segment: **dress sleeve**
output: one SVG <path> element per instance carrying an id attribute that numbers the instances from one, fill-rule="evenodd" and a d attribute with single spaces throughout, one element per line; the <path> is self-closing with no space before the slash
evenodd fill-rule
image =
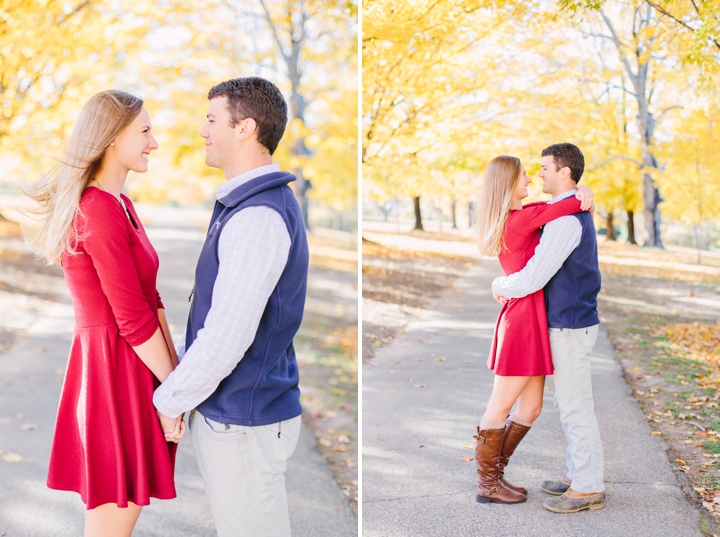
<path id="1" fill-rule="evenodd" d="M 82 208 L 84 216 L 81 222 L 84 250 L 90 257 L 99 279 L 102 290 L 107 298 L 119 328 L 120 335 L 126 339 L 131 346 L 137 346 L 147 341 L 159 327 L 159 323 L 145 297 L 130 246 L 128 234 L 127 218 L 119 203 L 105 195 L 96 195 L 86 201 Z"/>
<path id="2" fill-rule="evenodd" d="M 159 293 L 160 292 L 156 290 L 156 299 L 157 309 L 165 309 Z"/>
<path id="3" fill-rule="evenodd" d="M 516 232 L 531 232 L 558 218 L 581 212 L 581 202 L 575 196 L 553 203 L 534 203 L 524 206 L 522 210 L 515 211 L 512 215 L 511 224 Z"/>

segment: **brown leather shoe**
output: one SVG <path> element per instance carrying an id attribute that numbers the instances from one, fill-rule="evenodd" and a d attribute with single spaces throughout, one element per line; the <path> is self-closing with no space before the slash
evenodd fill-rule
<path id="1" fill-rule="evenodd" d="M 575 513 L 582 510 L 595 510 L 603 508 L 606 503 L 606 495 L 604 491 L 599 493 L 585 494 L 578 498 L 572 498 L 568 496 L 567 492 L 574 492 L 572 488 L 560 496 L 548 498 L 543 502 L 544 507 L 549 510 L 558 513 Z"/>
<path id="2" fill-rule="evenodd" d="M 481 431 L 477 426 L 477 433 L 474 437 L 477 441 L 475 452 L 478 480 L 476 499 L 477 503 L 505 503 L 510 504 L 526 502 L 526 496 L 501 486 L 500 482 L 501 474 L 497 467 L 505 429 L 490 429 Z"/>
<path id="3" fill-rule="evenodd" d="M 527 495 L 527 489 L 510 484 L 504 477 L 504 470 L 508 463 L 510 458 L 519 444 L 531 428 L 524 426 L 510 420 L 507 420 L 500 453 L 498 461 L 498 468 L 501 477 L 500 481 L 503 486 L 512 491 L 522 494 Z"/>

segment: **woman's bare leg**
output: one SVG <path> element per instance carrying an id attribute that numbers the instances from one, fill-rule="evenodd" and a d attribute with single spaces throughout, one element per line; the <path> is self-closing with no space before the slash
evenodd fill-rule
<path id="1" fill-rule="evenodd" d="M 533 377 L 513 376 L 502 376 L 496 375 L 494 379 L 494 385 L 483 419 L 491 422 L 502 423 L 503 425 L 513 406 L 527 386 L 529 381 Z"/>
<path id="2" fill-rule="evenodd" d="M 516 420 L 520 425 L 530 426 L 540 414 L 542 410 L 544 390 L 545 376 L 530 377 L 525 387 L 518 397 L 518 405 L 513 413 Z"/>
<path id="3" fill-rule="evenodd" d="M 104 504 L 93 509 L 85 511 L 85 526 L 84 537 L 130 537 L 143 507 L 128 501 L 128 508 L 120 508 L 115 504 Z"/>

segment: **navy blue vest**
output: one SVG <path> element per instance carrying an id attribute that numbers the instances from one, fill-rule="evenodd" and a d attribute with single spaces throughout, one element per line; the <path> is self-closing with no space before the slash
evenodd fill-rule
<path id="1" fill-rule="evenodd" d="M 309 256 L 306 233 L 300 208 L 288 184 L 296 178 L 287 172 L 274 172 L 251 180 L 239 186 L 216 203 L 207 236 L 197 264 L 194 292 L 186 333 L 186 350 L 190 347 L 204 323 L 211 306 L 212 294 L 219 267 L 218 250 L 219 238 L 225 224 L 237 212 L 253 206 L 267 206 L 278 212 L 286 224 L 292 242 L 286 266 L 266 305 L 253 342 L 231 374 L 222 380 L 215 392 L 197 407 L 203 415 L 218 422 L 247 426 L 259 426 L 290 419 L 301 414 L 298 366 L 292 341 L 300 326 L 305 303 Z"/>
<path id="2" fill-rule="evenodd" d="M 584 328 L 593 326 L 599 323 L 597 308 L 597 296 L 601 287 L 601 277 L 598 265 L 598 258 L 596 237 L 594 224 L 592 216 L 588 211 L 571 215 L 578 219 L 582 226 L 582 234 L 580 243 L 572 252 L 558 271 L 544 288 L 549 328 Z"/>

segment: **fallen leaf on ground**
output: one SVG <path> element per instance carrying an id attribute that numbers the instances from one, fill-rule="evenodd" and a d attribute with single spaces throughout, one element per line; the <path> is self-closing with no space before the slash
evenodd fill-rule
<path id="1" fill-rule="evenodd" d="M 347 448 L 344 446 L 335 446 L 331 449 L 334 451 L 339 452 L 347 452 Z"/>
<path id="2" fill-rule="evenodd" d="M 26 423 L 21 426 L 21 429 L 24 431 L 35 430 L 39 428 L 40 427 L 36 424 L 32 423 Z"/>
<path id="3" fill-rule="evenodd" d="M 423 388 L 427 386 L 426 384 L 415 384 L 414 387 L 417 388 Z"/>
<path id="4" fill-rule="evenodd" d="M 474 458 L 474 457 L 462 457 L 461 460 L 465 462 L 470 462 L 475 459 Z"/>
<path id="5" fill-rule="evenodd" d="M 7 454 L 3 456 L 3 458 L 6 462 L 11 463 L 17 463 L 22 461 L 23 457 L 18 454 L 12 452 L 8 452 Z"/>
<path id="6" fill-rule="evenodd" d="M 659 435 L 662 434 L 658 431 L 652 431 L 651 434 L 654 435 Z"/>
<path id="7" fill-rule="evenodd" d="M 326 439 L 322 438 L 318 441 L 321 445 L 328 447 L 332 446 L 332 442 Z"/>
<path id="8" fill-rule="evenodd" d="M 472 446 L 468 444 L 461 447 L 464 449 L 473 449 L 473 446 Z"/>
<path id="9" fill-rule="evenodd" d="M 441 362 L 445 361 L 445 358 L 443 357 L 437 357 L 436 360 L 437 361 Z"/>

